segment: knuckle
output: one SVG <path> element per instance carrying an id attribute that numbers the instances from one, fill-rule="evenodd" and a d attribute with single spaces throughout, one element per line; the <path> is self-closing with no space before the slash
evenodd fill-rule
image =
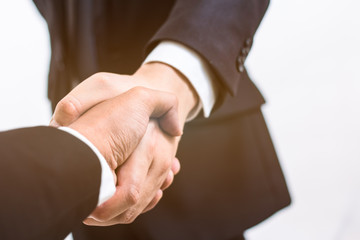
<path id="1" fill-rule="evenodd" d="M 92 78 L 98 79 L 96 80 L 107 79 L 108 77 L 108 73 L 104 72 L 98 72 L 94 74 L 93 73 Z"/>
<path id="2" fill-rule="evenodd" d="M 124 223 L 129 224 L 133 222 L 134 222 L 134 221 L 136 218 L 135 211 L 131 209 L 125 213 L 124 216 Z"/>
<path id="3" fill-rule="evenodd" d="M 171 181 L 168 177 L 164 182 L 162 187 L 160 188 L 163 190 L 167 188 L 171 183 Z"/>
<path id="4" fill-rule="evenodd" d="M 54 112 L 59 113 L 54 116 L 58 118 L 60 113 L 61 118 L 63 118 L 63 117 L 69 120 L 74 119 L 75 119 L 79 112 L 77 106 L 76 102 L 74 98 L 70 96 L 68 96 L 60 101 L 57 105 L 56 107 L 56 111 Z M 59 123 L 63 119 L 56 119 Z"/>
<path id="5" fill-rule="evenodd" d="M 161 171 L 164 172 L 169 172 L 171 165 L 171 161 L 164 161 L 161 165 Z"/>
<path id="6" fill-rule="evenodd" d="M 110 74 L 108 73 L 103 72 L 99 72 L 92 75 L 92 77 L 100 87 L 107 87 L 110 83 L 111 79 L 110 81 Z"/>
<path id="7" fill-rule="evenodd" d="M 167 170 L 168 170 L 165 165 L 166 164 L 161 164 L 158 169 L 159 169 L 159 172 L 160 176 L 165 176 L 167 174 Z"/>
<path id="8" fill-rule="evenodd" d="M 136 218 L 138 216 L 134 213 L 136 213 L 136 210 L 132 208 L 130 208 L 125 212 L 115 218 L 116 223 L 121 224 L 129 224 L 133 222 Z"/>
<path id="9" fill-rule="evenodd" d="M 166 161 L 165 161 L 164 165 L 165 169 L 169 171 L 172 165 L 172 161 L 170 159 Z"/>
<path id="10" fill-rule="evenodd" d="M 170 170 L 168 174 L 167 181 L 168 184 L 170 185 L 174 179 L 174 175 L 172 171 Z"/>
<path id="11" fill-rule="evenodd" d="M 140 86 L 136 86 L 132 88 L 131 87 L 130 91 L 135 94 L 137 95 L 141 95 L 145 94 L 145 90 L 144 87 Z"/>
<path id="12" fill-rule="evenodd" d="M 131 90 L 134 94 L 143 98 L 146 100 L 149 99 L 150 95 L 149 89 L 141 86 L 137 86 L 131 89 Z"/>
<path id="13" fill-rule="evenodd" d="M 132 185 L 129 189 L 129 191 L 127 192 L 125 197 L 127 202 L 130 204 L 134 205 L 138 203 L 140 199 L 140 192 L 138 187 L 134 185 Z"/>

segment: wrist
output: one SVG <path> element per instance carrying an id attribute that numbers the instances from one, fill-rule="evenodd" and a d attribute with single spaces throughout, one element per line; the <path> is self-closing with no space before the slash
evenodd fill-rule
<path id="1" fill-rule="evenodd" d="M 179 108 L 178 108 L 180 120 L 183 124 L 184 123 L 188 115 L 198 104 L 199 100 L 198 96 L 196 92 L 186 77 L 177 70 L 169 65 L 164 63 L 156 62 L 150 62 L 142 65 L 134 75 L 137 82 L 141 85 L 146 87 L 163 91 L 171 93 L 177 96 L 179 104 Z"/>
<path id="2" fill-rule="evenodd" d="M 100 130 L 98 124 L 94 124 L 95 122 L 90 121 L 90 122 L 80 118 L 76 121 L 71 124 L 67 127 L 74 130 L 86 138 L 100 153 L 106 160 L 109 166 L 112 170 L 115 170 L 118 166 L 119 164 L 117 160 L 113 155 L 113 153 L 110 148 L 109 144 L 108 136 L 103 133 L 109 132 L 104 130 L 103 126 Z M 98 118 L 96 122 L 97 123 L 101 122 Z"/>

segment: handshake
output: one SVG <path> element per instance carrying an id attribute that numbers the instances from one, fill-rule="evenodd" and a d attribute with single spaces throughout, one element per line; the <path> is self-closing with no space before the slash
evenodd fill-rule
<path id="1" fill-rule="evenodd" d="M 107 73 L 97 73 L 82 82 L 57 104 L 50 126 L 67 126 L 79 132 L 94 144 L 107 161 L 114 176 L 116 191 L 112 197 L 94 210 L 90 217 L 83 221 L 88 225 L 105 226 L 123 223 L 130 223 L 139 215 L 153 208 L 160 200 L 165 189 L 171 185 L 175 174 L 179 173 L 180 167 L 179 160 L 175 157 L 185 121 L 189 113 L 197 104 L 198 100 L 197 95 L 183 75 L 168 65 L 160 63 L 147 63 L 138 69 L 134 75 L 123 75 Z"/>

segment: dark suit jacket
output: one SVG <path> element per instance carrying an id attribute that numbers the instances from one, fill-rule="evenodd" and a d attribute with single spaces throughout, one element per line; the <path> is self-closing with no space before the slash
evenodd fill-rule
<path id="1" fill-rule="evenodd" d="M 64 239 L 73 228 L 89 215 L 96 206 L 98 198 L 100 183 L 101 168 L 96 156 L 89 147 L 79 140 L 65 132 L 49 127 L 35 127 L 31 128 L 19 129 L 0 133 L 0 239 Z"/>
<path id="2" fill-rule="evenodd" d="M 115 239 L 125 232 L 134 232 L 123 236 L 130 239 L 228 239 L 242 234 L 244 230 L 256 224 L 290 203 L 290 197 L 273 146 L 259 107 L 264 101 L 261 95 L 250 79 L 244 67 L 244 63 L 252 45 L 254 35 L 269 4 L 267 0 L 79 0 L 52 1 L 48 0 L 34 0 L 48 24 L 50 34 L 52 51 L 49 78 L 49 96 L 54 106 L 77 83 L 96 72 L 103 71 L 125 74 L 132 74 L 140 65 L 145 56 L 162 40 L 171 40 L 179 42 L 193 49 L 206 60 L 215 75 L 219 94 L 214 111 L 209 119 L 199 118 L 186 125 L 183 138 L 179 145 L 178 154 L 182 164 L 182 170 L 157 207 L 148 213 L 141 216 L 132 224 L 107 228 L 89 228 L 77 235 L 86 239 Z"/>

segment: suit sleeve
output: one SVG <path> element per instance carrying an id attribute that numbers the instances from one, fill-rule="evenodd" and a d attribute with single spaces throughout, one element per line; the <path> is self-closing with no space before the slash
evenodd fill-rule
<path id="1" fill-rule="evenodd" d="M 86 217 L 87 217 L 96 206 L 99 192 L 101 169 L 98 159 L 89 147 L 81 141 L 67 133 L 51 127 L 34 127 L 8 131 L 0 133 L 0 188 L 1 192 L 0 203 L 0 222 L 2 239 L 64 239 L 69 232 Z"/>
<path id="2" fill-rule="evenodd" d="M 253 37 L 258 27 L 269 4 L 269 0 L 201 0 L 197 1 L 189 0 L 177 0 L 168 18 L 151 40 L 148 45 L 147 50 L 149 53 L 161 40 L 170 40 L 177 41 L 197 51 L 207 62 L 217 77 L 220 89 L 233 95 L 237 94 L 235 93 L 240 80 L 240 77 L 244 70 L 244 63 L 252 44 Z"/>

